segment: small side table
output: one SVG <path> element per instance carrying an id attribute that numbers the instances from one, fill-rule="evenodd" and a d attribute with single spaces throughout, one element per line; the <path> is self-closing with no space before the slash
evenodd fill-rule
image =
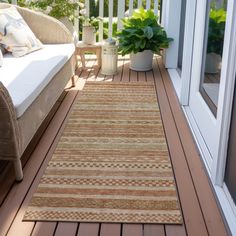
<path id="1" fill-rule="evenodd" d="M 97 60 L 98 62 L 98 66 L 101 67 L 101 48 L 102 44 L 100 43 L 96 43 L 92 45 L 89 45 L 82 42 L 78 42 L 76 46 L 76 54 L 80 56 L 81 58 L 81 60 L 83 68 L 85 68 L 85 52 L 92 52 L 96 54 Z"/>

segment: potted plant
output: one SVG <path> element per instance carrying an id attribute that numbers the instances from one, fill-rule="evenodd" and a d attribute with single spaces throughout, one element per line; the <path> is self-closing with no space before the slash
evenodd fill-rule
<path id="1" fill-rule="evenodd" d="M 123 29 L 117 34 L 119 41 L 119 50 L 122 55 L 130 54 L 130 69 L 138 71 L 146 71 L 152 69 L 153 52 L 154 53 L 160 54 L 160 50 L 164 48 L 168 48 L 169 44 L 172 39 L 167 37 L 165 30 L 157 23 L 157 18 L 152 10 L 146 10 L 143 8 L 134 11 L 131 17 L 125 18 L 123 20 Z"/>
<path id="2" fill-rule="evenodd" d="M 96 17 L 88 17 L 86 13 L 86 9 L 82 9 L 81 11 L 80 9 L 80 14 L 79 19 L 81 19 L 83 23 L 82 32 L 82 39 L 83 43 L 88 44 L 94 44 L 96 41 L 96 34 L 98 27 L 99 24 L 98 24 L 101 19 L 102 18 Z"/>
<path id="3" fill-rule="evenodd" d="M 217 9 L 211 8 L 210 12 L 209 21 L 208 35 L 207 52 L 206 59 L 205 72 L 208 73 L 218 73 L 220 69 L 220 66 L 222 59 L 221 59 L 223 51 L 224 34 L 225 28 L 226 16 L 226 12 L 223 8 Z"/>

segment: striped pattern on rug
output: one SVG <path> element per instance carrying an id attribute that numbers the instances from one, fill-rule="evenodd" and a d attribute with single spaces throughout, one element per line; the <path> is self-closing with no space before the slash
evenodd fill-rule
<path id="1" fill-rule="evenodd" d="M 23 220 L 52 221 L 101 222 L 146 223 L 161 223 L 178 224 L 182 223 L 182 219 L 173 175 L 161 117 L 158 105 L 154 84 L 145 82 L 125 83 L 88 82 L 81 93 L 77 97 L 62 135 L 51 160 L 29 205 Z"/>

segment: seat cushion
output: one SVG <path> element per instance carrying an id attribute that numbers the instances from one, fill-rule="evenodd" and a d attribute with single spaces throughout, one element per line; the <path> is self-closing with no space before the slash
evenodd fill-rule
<path id="1" fill-rule="evenodd" d="M 0 69 L 0 80 L 7 89 L 11 97 L 16 110 L 17 117 L 20 117 L 51 80 L 53 77 L 73 55 L 75 49 L 74 44 L 55 44 L 53 45 L 44 45 L 44 48 L 42 50 L 36 51 L 23 57 L 15 58 L 9 53 L 4 55 L 4 61 L 3 65 Z"/>

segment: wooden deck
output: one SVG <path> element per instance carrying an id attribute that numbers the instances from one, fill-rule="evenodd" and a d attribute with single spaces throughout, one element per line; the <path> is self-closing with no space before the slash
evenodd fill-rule
<path id="1" fill-rule="evenodd" d="M 20 183 L 13 183 L 13 173 L 11 165 L 7 164 L 0 168 L 0 201 L 1 205 L 0 212 L 0 236 L 54 236 L 143 236 L 183 236 L 187 235 L 192 236 L 196 235 L 201 236 L 209 235 L 214 236 L 220 236 L 229 235 L 225 226 L 213 194 L 198 153 L 192 138 L 191 134 L 167 73 L 160 59 L 154 59 L 154 67 L 153 71 L 139 73 L 129 70 L 129 60 L 126 58 L 119 58 L 119 73 L 114 76 L 104 76 L 100 74 L 98 67 L 90 68 L 95 64 L 94 60 L 87 60 L 87 67 L 91 67 L 85 71 L 78 70 L 79 77 L 76 88 L 69 89 L 68 91 L 55 108 L 56 112 L 51 121 L 45 124 L 46 129 L 30 156 L 30 150 L 27 151 L 22 161 L 24 165 L 24 180 Z M 77 93 L 82 89 L 85 82 L 90 80 L 103 81 L 155 81 L 157 94 L 159 101 L 165 131 L 173 167 L 184 220 L 184 225 L 142 224 L 122 224 L 88 223 L 42 222 L 21 222 L 26 208 L 51 157 L 64 126 L 66 117 L 74 100 Z"/>

